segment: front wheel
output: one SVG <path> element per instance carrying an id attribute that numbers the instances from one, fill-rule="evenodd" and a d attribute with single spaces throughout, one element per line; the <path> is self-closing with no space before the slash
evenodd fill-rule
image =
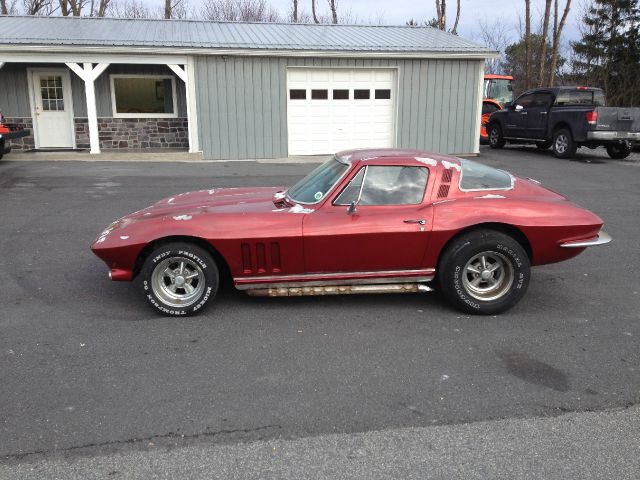
<path id="1" fill-rule="evenodd" d="M 606 146 L 606 150 L 611 159 L 623 159 L 629 156 L 631 152 L 631 148 L 628 142 L 625 142 L 610 144 Z"/>
<path id="2" fill-rule="evenodd" d="M 554 155 L 558 158 L 572 158 L 575 154 L 577 149 L 577 145 L 574 141 L 571 132 L 567 129 L 559 129 L 554 134 L 552 144 Z"/>
<path id="3" fill-rule="evenodd" d="M 143 265 L 140 275 L 142 290 L 150 305 L 163 314 L 170 316 L 187 316 L 201 312 L 216 295 L 219 283 L 219 274 L 217 266 L 207 251 L 195 245 L 186 243 L 171 243 L 157 248 L 148 256 Z"/>
<path id="4" fill-rule="evenodd" d="M 466 313 L 488 315 L 501 313 L 513 307 L 524 295 L 530 279 L 530 264 L 528 256 L 520 244 L 511 237 L 499 232 L 490 230 L 478 230 L 463 235 L 454 241 L 443 254 L 438 269 L 438 280 L 444 295 L 454 307 Z"/>

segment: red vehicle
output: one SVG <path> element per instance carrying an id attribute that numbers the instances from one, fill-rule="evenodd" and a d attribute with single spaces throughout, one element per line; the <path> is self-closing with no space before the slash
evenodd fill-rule
<path id="1" fill-rule="evenodd" d="M 236 287 L 252 295 L 287 296 L 430 291 L 429 283 L 436 279 L 444 295 L 459 309 L 468 313 L 495 314 L 512 307 L 523 295 L 530 280 L 530 266 L 563 261 L 575 256 L 590 246 L 607 243 L 611 238 L 601 230 L 601 218 L 534 182 L 472 161 L 420 151 L 387 149 L 340 152 L 288 190 L 276 187 L 211 189 L 179 194 L 115 221 L 101 233 L 90 248 L 109 266 L 111 280 L 137 280 L 146 299 L 158 311 L 168 315 L 187 315 L 199 312 L 216 297 L 221 272 L 228 272 Z"/>
<path id="2" fill-rule="evenodd" d="M 487 127 L 490 115 L 494 112 L 502 109 L 513 101 L 513 96 L 512 87 L 513 77 L 508 75 L 484 74 L 483 97 L 483 101 L 481 118 L 480 137 L 482 143 L 488 143 L 488 138 Z"/>

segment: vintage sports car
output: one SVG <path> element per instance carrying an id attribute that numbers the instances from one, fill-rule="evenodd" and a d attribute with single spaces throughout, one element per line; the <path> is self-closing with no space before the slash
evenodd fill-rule
<path id="1" fill-rule="evenodd" d="M 115 221 L 100 234 L 90 249 L 109 266 L 111 280 L 137 280 L 147 301 L 162 314 L 180 316 L 198 313 L 215 298 L 222 272 L 231 277 L 235 287 L 251 295 L 278 296 L 428 292 L 432 282 L 455 307 L 467 313 L 494 314 L 507 310 L 522 298 L 530 280 L 530 266 L 563 261 L 580 254 L 586 247 L 608 243 L 611 238 L 601 230 L 603 221 L 596 215 L 568 201 L 565 197 L 542 187 L 536 180 L 520 178 L 474 161 L 420 151 L 383 149 L 340 152 L 289 189 L 273 187 L 211 189 L 179 194 Z"/>

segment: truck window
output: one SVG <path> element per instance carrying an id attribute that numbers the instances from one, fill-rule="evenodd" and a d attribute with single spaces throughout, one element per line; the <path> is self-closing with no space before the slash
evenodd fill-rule
<path id="1" fill-rule="evenodd" d="M 558 94 L 555 101 L 555 105 L 588 105 L 605 106 L 605 100 L 603 92 L 600 90 L 561 90 Z"/>

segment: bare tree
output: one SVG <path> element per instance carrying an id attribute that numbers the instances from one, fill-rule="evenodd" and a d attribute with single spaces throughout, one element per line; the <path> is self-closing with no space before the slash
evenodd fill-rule
<path id="1" fill-rule="evenodd" d="M 483 44 L 499 52 L 501 57 L 493 59 L 487 59 L 485 65 L 487 73 L 501 74 L 505 73 L 504 57 L 506 48 L 510 42 L 511 35 L 509 23 L 503 18 L 492 18 L 492 21 L 484 20 L 478 20 L 479 30 L 477 37 Z"/>
<path id="2" fill-rule="evenodd" d="M 554 14 L 553 39 L 551 61 L 548 85 L 553 86 L 555 82 L 555 75 L 559 53 L 561 34 L 566 22 L 567 17 L 571 6 L 571 0 L 566 0 L 565 7 L 561 18 L 558 25 L 558 0 L 554 0 Z"/>
<path id="3" fill-rule="evenodd" d="M 524 88 L 528 90 L 531 86 L 531 67 L 532 63 L 531 38 L 531 0 L 524 0 L 525 2 L 525 71 Z"/>
<path id="4" fill-rule="evenodd" d="M 338 21 L 337 10 L 338 0 L 328 0 L 329 5 L 331 13 L 332 23 L 337 25 Z"/>
<path id="5" fill-rule="evenodd" d="M 122 18 L 150 18 L 153 16 L 151 12 L 144 2 L 144 0 L 114 0 L 111 6 L 110 12 L 111 16 Z"/>
<path id="6" fill-rule="evenodd" d="M 55 9 L 52 4 L 51 0 L 23 0 L 23 4 L 22 8 L 23 12 L 27 15 L 50 15 Z"/>
<path id="7" fill-rule="evenodd" d="M 278 12 L 268 5 L 266 0 L 206 0 L 203 5 L 200 14 L 204 18 L 208 20 L 219 21 L 241 21 L 264 22 L 275 22 L 279 20 L 279 16 Z"/>
<path id="8" fill-rule="evenodd" d="M 3 15 L 8 15 L 9 12 L 7 7 L 6 0 L 0 0 L 0 14 Z"/>
<path id="9" fill-rule="evenodd" d="M 316 24 L 320 23 L 319 19 L 318 19 L 316 7 L 316 0 L 311 0 L 312 15 L 313 19 Z"/>
<path id="10" fill-rule="evenodd" d="M 298 13 L 298 0 L 293 0 L 293 5 L 292 10 L 291 19 L 293 23 L 298 23 L 299 16 Z"/>
<path id="11" fill-rule="evenodd" d="M 437 21 L 437 25 L 438 29 L 442 30 L 446 30 L 446 0 L 435 0 L 436 5 Z"/>
<path id="12" fill-rule="evenodd" d="M 432 21 L 426 23 L 429 25 L 444 31 L 447 31 L 446 0 L 436 0 L 436 18 Z M 456 16 L 455 20 L 454 25 L 451 29 L 450 32 L 457 35 L 457 28 L 459 23 L 461 12 L 461 0 L 457 0 Z"/>
<path id="13" fill-rule="evenodd" d="M 542 48 L 540 57 L 539 74 L 538 76 L 539 80 L 538 85 L 539 87 L 543 86 L 544 81 L 545 63 L 547 52 L 547 42 L 549 26 L 551 8 L 551 4 L 552 0 L 545 0 L 545 10 L 543 20 L 542 38 L 543 40 L 541 48 Z"/>

